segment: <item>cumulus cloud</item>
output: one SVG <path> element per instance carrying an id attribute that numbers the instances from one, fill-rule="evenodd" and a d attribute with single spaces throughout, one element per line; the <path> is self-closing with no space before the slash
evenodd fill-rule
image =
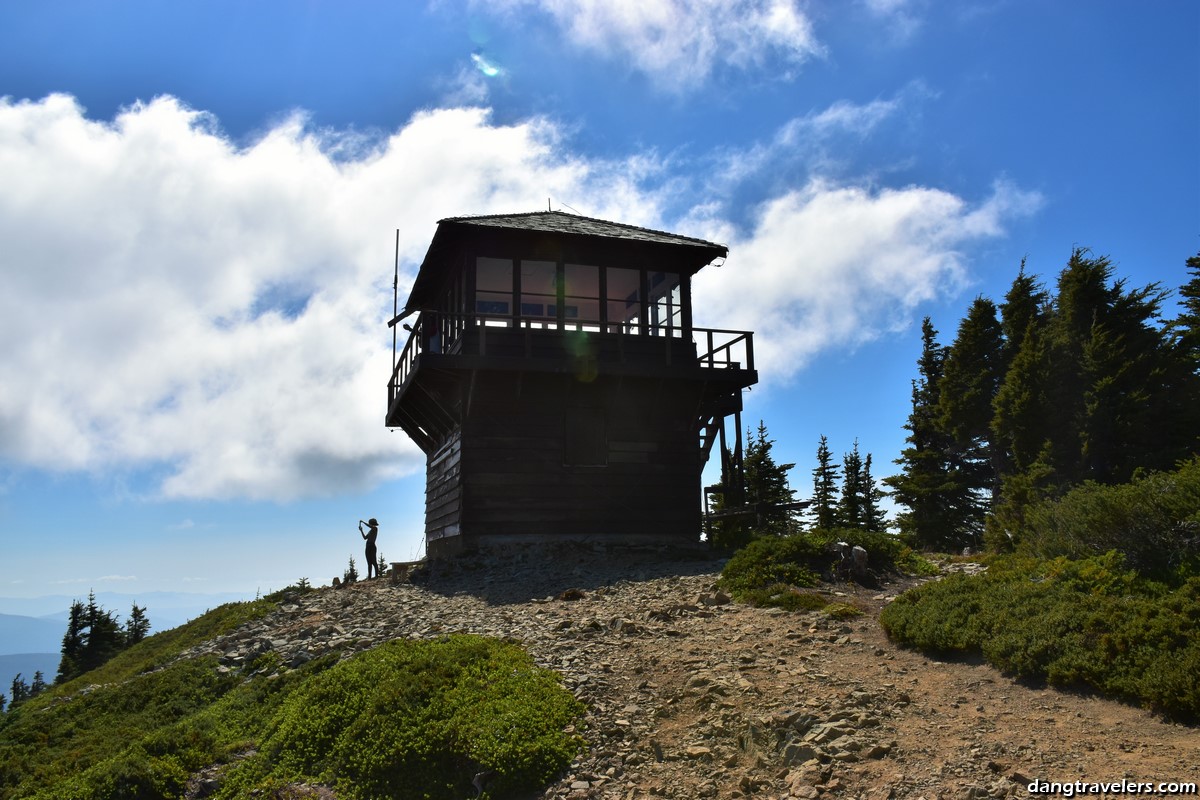
<path id="1" fill-rule="evenodd" d="M 153 469 L 162 475 L 158 490 L 167 497 L 236 497 L 280 500 L 363 489 L 420 466 L 420 455 L 403 436 L 388 435 L 382 424 L 391 344 L 384 322 L 391 312 L 392 230 L 399 226 L 404 292 L 440 216 L 533 209 L 545 195 L 606 197 L 598 213 L 625 219 L 636 196 L 618 170 L 555 156 L 552 127 L 536 119 L 517 126 L 494 126 L 481 109 L 447 109 L 419 114 L 400 130 L 370 147 L 308 129 L 302 117 L 289 118 L 242 147 L 222 136 L 214 120 L 168 96 L 128 108 L 110 122 L 92 121 L 71 97 L 56 94 L 38 102 L 0 102 L 0 242 L 0 268 L 6 288 L 0 295 L 0 332 L 7 349 L 0 363 L 0 459 L 52 470 Z"/>
<path id="2" fill-rule="evenodd" d="M 473 4 L 482 9 L 514 11 L 534 7 L 551 16 L 573 45 L 629 63 L 664 87 L 680 91 L 702 84 L 717 68 L 755 69 L 777 64 L 787 71 L 824 52 L 797 0 L 491 0 Z"/>
<path id="3" fill-rule="evenodd" d="M 603 162 L 573 154 L 555 124 L 543 119 L 497 126 L 481 108 L 422 111 L 396 132 L 373 139 L 312 130 L 301 115 L 285 119 L 250 142 L 235 143 L 221 133 L 217 121 L 169 96 L 129 107 L 110 121 L 92 121 L 71 97 L 56 95 L 35 102 L 0 99 L 0 271 L 6 290 L 0 294 L 0 461 L 48 470 L 137 471 L 153 477 L 152 492 L 165 497 L 285 500 L 363 490 L 422 466 L 423 458 L 407 438 L 383 429 L 390 346 L 393 229 L 400 227 L 401 293 L 406 293 L 439 217 L 538 209 L 546 196 L 588 198 L 588 215 L 704 236 L 731 244 L 729 267 L 704 272 L 696 287 L 698 325 L 755 330 L 759 365 L 767 382 L 788 378 L 821 349 L 852 345 L 904 324 L 921 302 L 962 282 L 970 242 L 1002 234 L 1005 220 L 1028 211 L 1035 199 L 1001 183 L 988 201 L 975 205 L 935 188 L 872 190 L 814 180 L 765 201 L 750 227 L 740 229 L 715 208 L 697 207 L 664 219 L 677 180 L 650 154 Z"/>
<path id="4" fill-rule="evenodd" d="M 975 207 L 951 193 L 924 187 L 874 190 L 856 186 L 839 186 L 814 178 L 806 186 L 763 203 L 752 229 L 742 234 L 717 224 L 711 230 L 728 235 L 731 255 L 725 267 L 700 273 L 693 288 L 698 325 L 755 331 L 756 366 L 772 381 L 785 381 L 794 376 L 817 354 L 835 347 L 851 348 L 889 332 L 906 328 L 920 303 L 957 292 L 966 284 L 967 249 L 973 241 L 1002 234 L 1005 220 L 1037 210 L 1040 197 L 998 182 L 989 198 Z"/>

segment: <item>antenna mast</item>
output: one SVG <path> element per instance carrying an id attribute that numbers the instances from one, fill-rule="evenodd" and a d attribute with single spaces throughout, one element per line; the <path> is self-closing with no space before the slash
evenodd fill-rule
<path id="1" fill-rule="evenodd" d="M 395 253 L 395 262 L 393 288 L 394 297 L 393 312 L 393 357 L 392 361 L 393 371 L 395 370 L 396 364 L 397 334 L 395 319 L 398 313 L 398 256 L 400 231 L 396 228 Z"/>

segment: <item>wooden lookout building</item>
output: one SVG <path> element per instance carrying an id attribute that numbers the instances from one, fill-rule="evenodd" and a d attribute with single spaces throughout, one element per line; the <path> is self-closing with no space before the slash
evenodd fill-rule
<path id="1" fill-rule="evenodd" d="M 517 542 L 583 541 L 628 544 L 693 545 L 699 542 L 702 522 L 701 472 L 716 439 L 725 447 L 725 418 L 734 414 L 740 428 L 741 391 L 756 382 L 751 332 L 694 328 L 690 280 L 701 268 L 726 255 L 726 247 L 703 240 L 554 211 L 442 219 L 403 308 L 390 323 L 410 333 L 396 357 L 388 389 L 387 426 L 402 428 L 427 455 L 425 527 L 428 554 L 433 557 Z"/>

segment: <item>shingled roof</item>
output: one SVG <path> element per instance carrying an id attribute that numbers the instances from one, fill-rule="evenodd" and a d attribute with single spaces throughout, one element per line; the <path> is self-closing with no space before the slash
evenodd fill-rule
<path id="1" fill-rule="evenodd" d="M 725 246 L 697 238 L 557 211 L 540 211 L 525 213 L 455 217 L 439 220 L 439 223 L 454 223 L 477 226 L 572 234 L 679 245 L 689 245 L 726 250 Z"/>

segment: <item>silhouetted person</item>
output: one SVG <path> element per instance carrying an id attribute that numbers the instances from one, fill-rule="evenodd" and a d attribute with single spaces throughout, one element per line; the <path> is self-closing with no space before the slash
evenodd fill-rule
<path id="1" fill-rule="evenodd" d="M 365 556 L 367 568 L 367 579 L 377 576 L 376 557 L 376 541 L 378 534 L 378 522 L 374 517 L 366 521 L 360 520 L 359 525 L 360 534 L 366 542 L 365 549 Z M 363 524 L 368 526 L 367 530 L 363 531 Z"/>

